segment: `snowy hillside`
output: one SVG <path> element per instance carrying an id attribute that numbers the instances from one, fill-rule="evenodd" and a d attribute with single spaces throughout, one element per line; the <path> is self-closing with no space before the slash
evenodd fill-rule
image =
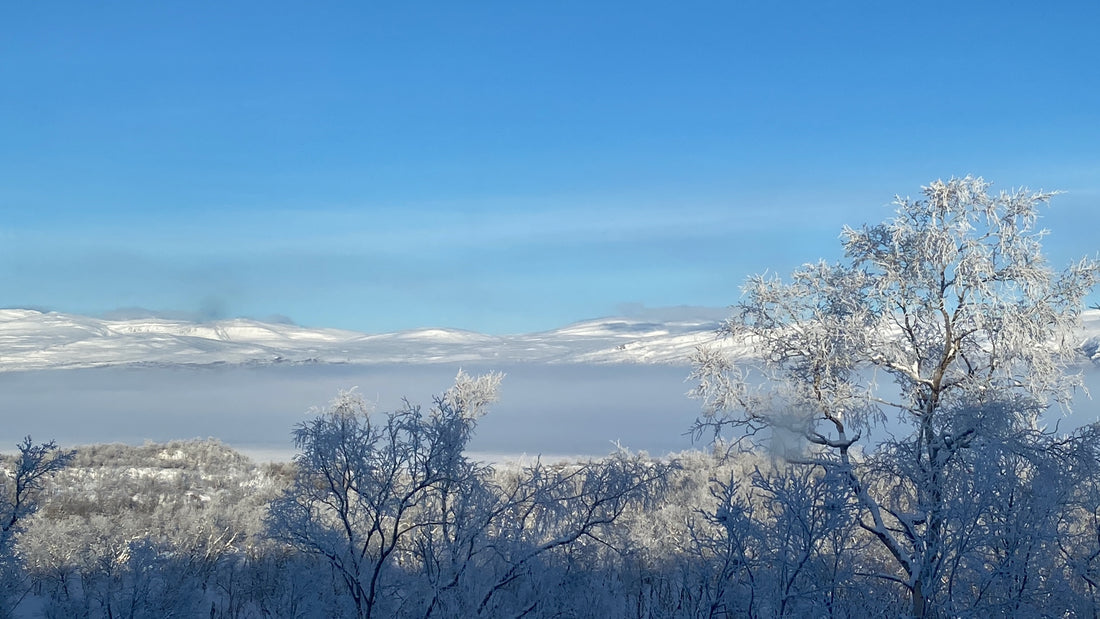
<path id="1" fill-rule="evenodd" d="M 1081 350 L 1095 363 L 1100 363 L 1100 310 L 1092 309 L 1082 313 L 1083 332 Z"/>
<path id="2" fill-rule="evenodd" d="M 530 334 L 495 336 L 460 330 L 435 328 L 374 335 L 335 329 L 315 329 L 243 319 L 203 323 L 157 318 L 113 320 L 30 310 L 0 310 L 0 371 L 128 365 L 302 364 L 307 363 L 333 364 L 528 363 L 568 363 L 688 365 L 691 352 L 699 345 L 715 343 L 717 323 L 710 319 L 658 321 L 627 318 L 606 318 L 576 323 L 556 330 Z M 1095 361 L 1100 361 L 1100 310 L 1084 312 L 1084 332 L 1080 335 L 1084 352 Z M 736 352 L 737 344 L 723 341 L 722 345 Z"/>
<path id="3" fill-rule="evenodd" d="M 522 335 L 494 336 L 461 330 L 434 328 L 373 335 L 334 329 L 314 329 L 242 319 L 200 323 L 159 318 L 112 320 L 32 310 L 0 309 L 0 370 L 68 368 L 122 365 L 183 365 L 309 363 L 401 364 L 501 362 L 686 364 L 694 347 L 714 340 L 717 324 L 710 320 L 684 320 L 658 323 L 628 318 L 608 318 L 577 323 L 558 330 Z"/>

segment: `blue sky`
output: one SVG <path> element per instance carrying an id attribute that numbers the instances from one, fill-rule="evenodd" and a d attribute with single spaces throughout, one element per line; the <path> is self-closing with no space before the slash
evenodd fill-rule
<path id="1" fill-rule="evenodd" d="M 1100 198 L 1100 3 L 996 3 L 534 2 L 286 3 L 226 2 L 7 3 L 0 13 L 0 305 L 93 314 L 129 306 L 215 317 L 283 315 L 303 324 L 380 331 L 425 326 L 450 326 L 499 333 L 539 330 L 641 306 L 723 306 L 735 301 L 745 276 L 768 269 L 782 274 L 805 261 L 838 258 L 840 228 L 888 218 L 893 194 L 914 194 L 931 179 L 980 174 L 1001 187 L 1065 189 L 1046 215 L 1047 251 L 1056 264 L 1096 253 Z"/>

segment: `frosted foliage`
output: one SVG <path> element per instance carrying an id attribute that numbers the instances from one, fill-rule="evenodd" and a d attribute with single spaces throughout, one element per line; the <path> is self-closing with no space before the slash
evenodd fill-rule
<path id="1" fill-rule="evenodd" d="M 80 447 L 71 463 L 41 487 L 39 506 L 16 537 L 16 562 L 6 564 L 0 587 L 15 617 L 217 617 L 468 617 L 696 619 L 702 617 L 909 617 L 906 581 L 888 553 L 862 525 L 873 526 L 845 468 L 801 466 L 761 453 L 686 452 L 657 460 L 620 451 L 596 462 L 507 464 L 494 469 L 460 461 L 444 463 L 451 473 L 439 479 L 401 519 L 405 533 L 383 567 L 374 602 L 356 608 L 345 570 L 352 547 L 327 556 L 318 553 L 329 526 L 311 547 L 266 538 L 260 522 L 272 497 L 281 496 L 273 510 L 286 509 L 285 489 L 300 492 L 295 465 L 255 465 L 212 440 L 140 446 L 110 445 Z M 955 455 L 961 465 L 941 468 L 941 509 L 928 512 L 911 488 L 920 477 L 911 441 L 886 444 L 854 468 L 867 494 L 880 500 L 887 523 L 910 534 L 947 568 L 935 571 L 925 617 L 1091 617 L 1100 602 L 1100 550 L 1096 534 L 1100 516 L 1100 425 L 1066 437 L 977 442 Z M 925 535 L 924 516 L 938 514 L 945 532 L 939 539 Z M 974 414 L 1000 416 L 1004 412 L 992 407 Z M 337 495 L 329 492 L 329 509 L 337 509 Z M 369 548 L 362 565 L 375 565 Z"/>
<path id="2" fill-rule="evenodd" d="M 38 495 L 42 490 L 49 478 L 62 469 L 72 459 L 72 453 L 58 449 L 55 442 L 35 444 L 29 436 L 17 445 L 18 453 L 9 463 L 0 458 L 0 551 L 4 550 L 11 541 L 12 537 L 19 529 L 23 520 L 34 512 L 38 505 Z"/>
<path id="3" fill-rule="evenodd" d="M 871 363 L 890 372 L 918 402 L 936 392 L 939 397 L 973 398 L 983 388 L 1022 390 L 1034 397 L 1066 402 L 1078 381 L 1062 371 L 1075 352 L 1073 335 L 1083 298 L 1096 281 L 1096 263 L 1085 260 L 1057 274 L 1044 261 L 1039 242 L 1045 231 L 1035 229 L 1039 206 L 1053 195 L 1020 190 L 989 196 L 987 182 L 971 178 L 935 183 L 925 189 L 925 201 L 899 200 L 898 217 L 883 225 L 844 232 L 846 255 L 874 281 L 854 290 L 877 319 L 872 348 L 880 353 L 866 355 Z"/>
<path id="4" fill-rule="evenodd" d="M 1044 231 L 1035 229 L 1039 208 L 1054 194 L 1021 190 L 989 195 L 989 184 L 979 178 L 967 177 L 925 186 L 923 200 L 897 199 L 897 217 L 881 225 L 844 230 L 842 237 L 847 261 L 841 264 L 811 263 L 795 271 L 789 281 L 763 276 L 751 277 L 723 330 L 730 337 L 747 338 L 759 363 L 754 367 L 737 367 L 714 350 L 696 354 L 696 395 L 704 400 L 704 411 L 729 423 L 767 423 L 783 408 L 799 411 L 798 420 L 813 444 L 863 431 L 896 411 L 907 425 L 938 421 L 940 412 L 1011 393 L 1033 398 L 1037 404 L 1019 411 L 1021 424 L 1034 425 L 1036 412 L 1047 401 L 1067 403 L 1080 382 L 1077 375 L 1064 372 L 1077 353 L 1074 335 L 1083 298 L 1097 280 L 1097 263 L 1086 259 L 1059 273 L 1049 268 L 1039 249 Z M 898 385 L 900 398 L 879 386 L 883 374 Z M 763 394 L 754 389 L 759 374 L 771 381 Z"/>
<path id="5" fill-rule="evenodd" d="M 609 545 L 614 536 L 611 525 L 629 508 L 646 499 L 651 483 L 661 478 L 669 467 L 619 452 L 603 461 L 556 467 L 537 463 L 496 474 L 490 466 L 468 459 L 463 452 L 479 418 L 496 396 L 501 374 L 472 377 L 460 371 L 453 386 L 426 411 L 407 402 L 399 411 L 374 414 L 355 392 L 345 392 L 295 431 L 297 469 L 291 486 L 273 504 L 266 524 L 273 538 L 328 565 L 352 606 L 346 613 L 359 617 L 390 616 L 523 616 L 550 602 L 531 584 L 553 572 L 550 566 L 575 553 L 596 552 L 594 544 Z"/>
<path id="6" fill-rule="evenodd" d="M 465 417 L 476 418 L 483 415 L 487 406 L 498 399 L 498 391 L 504 375 L 498 372 L 493 372 L 472 377 L 460 370 L 455 379 L 454 384 L 445 394 L 443 399 L 450 406 L 461 411 Z"/>
<path id="7" fill-rule="evenodd" d="M 295 459 L 298 472 L 292 488 L 273 504 L 268 525 L 274 537 L 306 552 L 327 559 L 347 588 L 358 616 L 369 617 L 374 611 L 382 582 L 405 541 L 419 529 L 417 518 L 442 490 L 474 474 L 474 467 L 461 456 L 480 408 L 493 399 L 499 376 L 472 378 L 460 373 L 455 386 L 443 398 L 437 398 L 430 414 L 408 403 L 399 411 L 375 416 L 355 391 L 341 393 L 327 408 L 295 430 L 295 443 L 301 451 Z"/>
<path id="8" fill-rule="evenodd" d="M 979 445 L 988 454 L 1034 453 L 1043 439 L 1041 417 L 1051 405 L 1067 406 L 1081 379 L 1068 369 L 1079 354 L 1075 335 L 1084 298 L 1097 281 L 1097 262 L 1085 259 L 1059 272 L 1049 267 L 1040 250 L 1045 231 L 1036 227 L 1040 209 L 1054 194 L 1023 189 L 990 193 L 990 183 L 970 176 L 929 184 L 920 199 L 897 198 L 895 217 L 879 225 L 843 229 L 844 262 L 804 264 L 787 280 L 761 276 L 750 278 L 722 333 L 752 347 L 751 363 L 735 364 L 714 350 L 700 350 L 695 357 L 696 394 L 705 407 L 695 432 L 734 442 L 770 437 L 774 448 L 792 462 L 814 465 L 848 480 L 846 487 L 862 508 L 860 526 L 875 537 L 895 560 L 896 573 L 881 574 L 910 588 L 914 616 L 922 616 L 940 592 L 955 515 L 949 501 L 959 482 L 951 480 Z"/>
<path id="9" fill-rule="evenodd" d="M 13 542 L 17 533 L 22 531 L 26 521 L 38 508 L 41 496 L 51 477 L 66 466 L 72 458 L 72 452 L 60 450 L 53 441 L 36 445 L 29 436 L 17 445 L 18 453 L 11 459 L 0 457 L 0 617 L 7 616 L 20 597 L 25 594 L 18 572 Z"/>

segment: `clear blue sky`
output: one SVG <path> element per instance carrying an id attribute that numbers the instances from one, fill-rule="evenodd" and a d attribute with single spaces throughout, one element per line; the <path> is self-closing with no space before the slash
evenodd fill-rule
<path id="1" fill-rule="evenodd" d="M 916 194 L 927 181 L 970 173 L 1009 186 L 1067 190 L 1047 213 L 1048 252 L 1057 264 L 1100 250 L 1100 3 L 840 2 L 541 2 L 285 3 L 265 2 L 14 2 L 0 7 L 0 307 L 34 306 L 84 314 L 134 307 L 222 316 L 288 316 L 301 324 L 378 331 L 425 326 L 449 326 L 501 333 L 545 329 L 638 306 L 722 306 L 734 302 L 747 275 L 767 269 L 783 273 L 803 262 L 838 257 L 840 227 L 885 219 L 894 193 Z"/>

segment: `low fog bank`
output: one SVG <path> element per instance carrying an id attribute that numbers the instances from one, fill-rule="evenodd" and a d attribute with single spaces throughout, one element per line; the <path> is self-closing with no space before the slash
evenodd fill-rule
<path id="1" fill-rule="evenodd" d="M 63 446 L 109 442 L 137 444 L 147 441 L 214 437 L 260 461 L 288 459 L 293 453 L 291 427 L 307 418 L 311 407 L 324 406 L 340 391 L 354 387 L 381 412 L 400 408 L 402 396 L 426 407 L 451 384 L 460 365 L 434 365 L 382 366 L 326 365 L 243 367 L 126 367 L 0 373 L 0 408 L 5 411 L 5 422 L 0 428 L 0 451 L 7 451 L 27 433 L 37 440 L 55 439 Z M 689 448 L 692 443 L 685 434 L 700 409 L 698 402 L 688 399 L 687 367 L 628 365 L 517 365 L 493 368 L 464 365 L 468 374 L 494 370 L 506 372 L 499 401 L 481 421 L 470 447 L 471 454 L 489 460 L 541 454 L 545 456 L 604 455 L 613 450 L 616 441 L 633 450 L 644 450 L 656 455 Z"/>
<path id="2" fill-rule="evenodd" d="M 259 461 L 288 460 L 294 453 L 290 435 L 293 426 L 307 418 L 311 407 L 325 406 L 339 391 L 354 387 L 381 412 L 400 408 L 402 396 L 426 406 L 452 383 L 459 365 L 432 365 L 358 366 L 350 365 L 97 368 L 0 373 L 0 404 L 5 422 L 0 428 L 0 451 L 7 452 L 26 434 L 38 440 L 56 439 L 62 446 L 110 442 L 140 444 L 146 441 L 215 437 Z M 580 456 L 602 456 L 613 450 L 616 442 L 628 448 L 661 455 L 690 448 L 694 443 L 685 435 L 699 412 L 699 403 L 686 397 L 688 367 L 643 365 L 517 365 L 490 368 L 465 365 L 468 374 L 494 370 L 506 372 L 500 400 L 481 421 L 469 448 L 472 456 L 489 461 L 542 455 L 546 459 Z M 1098 420 L 1100 401 L 1079 394 L 1072 414 L 1064 416 L 1055 409 L 1045 419 L 1047 427 L 1064 431 Z M 1085 367 L 1086 385 L 1100 399 L 1100 367 Z"/>

